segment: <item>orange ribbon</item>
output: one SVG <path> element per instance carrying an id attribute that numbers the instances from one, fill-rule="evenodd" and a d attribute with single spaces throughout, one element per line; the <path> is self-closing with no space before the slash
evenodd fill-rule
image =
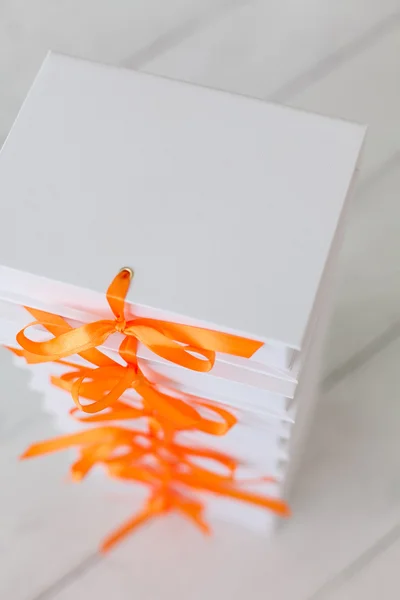
<path id="1" fill-rule="evenodd" d="M 125 320 L 125 299 L 129 289 L 132 276 L 131 269 L 122 269 L 113 280 L 107 291 L 107 301 L 116 319 L 110 320 L 100 320 L 66 332 L 56 333 L 53 339 L 43 342 L 35 342 L 26 337 L 25 330 L 30 326 L 39 323 L 33 323 L 22 329 L 17 335 L 17 341 L 24 350 L 39 357 L 43 361 L 53 361 L 72 356 L 103 345 L 107 338 L 114 333 L 120 333 L 126 336 L 135 338 L 159 356 L 182 367 L 201 372 L 209 372 L 214 365 L 216 352 L 220 352 L 249 359 L 264 343 L 242 337 L 202 328 L 149 318 L 134 318 Z M 202 357 L 195 356 L 194 353 Z"/>
<path id="2" fill-rule="evenodd" d="M 99 321 L 74 329 L 61 317 L 33 309 L 27 308 L 36 320 L 33 324 L 43 326 L 55 337 L 47 342 L 33 342 L 26 337 L 25 328 L 17 334 L 17 340 L 24 350 L 11 350 L 26 359 L 28 363 L 55 362 L 73 369 L 59 376 L 51 376 L 51 382 L 56 386 L 71 393 L 76 407 L 69 412 L 80 422 L 108 424 L 32 445 L 21 458 L 29 458 L 77 446 L 80 455 L 71 468 L 73 480 L 82 480 L 95 465 L 102 465 L 110 476 L 116 479 L 142 483 L 150 488 L 150 494 L 143 509 L 104 541 L 101 550 L 106 551 L 139 525 L 154 517 L 176 510 L 180 512 L 208 534 L 209 528 L 203 517 L 204 504 L 191 496 L 192 492 L 205 492 L 245 502 L 271 510 L 284 517 L 290 513 L 284 501 L 248 491 L 243 486 L 251 481 L 239 481 L 236 477 L 237 459 L 209 448 L 187 446 L 176 441 L 176 434 L 190 429 L 216 436 L 225 435 L 237 422 L 236 417 L 226 410 L 202 398 L 187 394 L 182 399 L 171 393 L 163 393 L 144 376 L 138 363 L 136 351 L 138 340 L 161 357 L 184 367 L 198 371 L 209 371 L 214 364 L 216 351 L 249 358 L 262 344 L 258 342 L 201 328 L 142 318 L 125 319 L 125 300 L 132 274 L 129 269 L 123 269 L 114 279 L 107 292 L 107 300 L 116 319 Z M 111 335 L 117 332 L 124 335 L 118 353 L 125 365 L 115 361 L 96 349 Z M 142 419 L 147 418 L 148 432 L 111 425 L 110 422 Z M 77 354 L 92 366 L 79 366 L 64 359 Z M 132 388 L 140 398 L 140 406 L 132 405 L 126 395 Z M 217 472 L 198 465 L 199 460 L 213 461 L 217 466 Z M 202 417 L 204 411 L 211 412 L 218 420 Z M 272 481 L 268 478 L 257 478 L 255 482 Z"/>
<path id="3" fill-rule="evenodd" d="M 174 442 L 173 437 L 166 439 L 162 432 L 152 433 L 112 426 L 104 426 L 34 444 L 23 454 L 22 459 L 34 457 L 77 446 L 80 458 L 71 466 L 71 473 L 74 480 L 82 480 L 95 465 L 102 464 L 110 476 L 120 480 L 142 483 L 150 488 L 151 494 L 143 509 L 104 541 L 101 548 L 105 552 L 139 525 L 156 516 L 177 510 L 193 521 L 203 531 L 208 533 L 209 529 L 203 518 L 203 504 L 191 497 L 190 491 L 205 492 L 262 507 L 273 511 L 281 516 L 289 516 L 289 510 L 285 502 L 279 499 L 267 497 L 244 489 L 245 481 L 238 481 L 234 475 L 239 462 L 226 454 L 205 448 L 195 448 Z M 220 469 L 224 469 L 225 473 L 216 472 L 198 465 L 198 459 L 207 459 L 215 462 Z M 274 481 L 269 478 L 260 478 L 255 481 Z M 146 458 L 150 456 L 154 460 L 150 463 Z"/>
<path id="4" fill-rule="evenodd" d="M 120 355 L 127 363 L 126 367 L 117 363 L 112 367 L 100 367 L 96 369 L 86 368 L 79 368 L 58 378 L 52 377 L 51 381 L 55 385 L 71 392 L 76 407 L 86 413 L 93 414 L 112 408 L 115 414 L 115 404 L 127 390 L 132 389 L 143 399 L 143 407 L 152 417 L 156 417 L 176 429 L 192 429 L 218 436 L 224 435 L 237 423 L 237 419 L 231 412 L 213 404 L 205 399 L 188 394 L 184 394 L 185 400 L 160 392 L 146 379 L 134 359 L 135 355 L 127 347 L 132 344 L 131 338 L 126 338 L 121 344 Z M 205 409 L 217 416 L 220 420 L 209 419 L 202 417 L 196 408 Z M 80 396 L 94 401 L 90 405 L 84 405 L 80 400 Z M 125 419 L 134 418 L 135 408 Z M 124 411 L 129 414 L 128 406 L 125 402 Z"/>
<path id="5" fill-rule="evenodd" d="M 215 405 L 202 398 L 185 394 L 185 401 L 157 390 L 145 377 L 138 366 L 136 354 L 136 339 L 127 337 L 123 341 L 120 348 L 120 356 L 127 364 L 123 366 L 96 349 L 85 350 L 78 354 L 98 368 L 78 366 L 62 359 L 54 362 L 72 367 L 74 369 L 58 377 L 51 377 L 51 381 L 54 385 L 71 393 L 76 407 L 86 413 L 94 414 L 114 406 L 124 393 L 132 388 L 143 399 L 145 412 L 141 414 L 161 419 L 171 427 L 179 429 L 196 429 L 202 432 L 220 436 L 226 434 L 237 422 L 236 417 L 229 411 Z M 56 331 L 67 332 L 72 330 L 71 326 L 61 317 L 33 309 L 26 309 L 36 318 L 38 323 L 52 333 Z M 42 362 L 36 356 L 28 352 L 10 348 L 15 354 L 25 357 L 28 363 Z M 206 419 L 200 415 L 194 406 L 212 412 L 220 420 Z M 124 414 L 129 414 L 126 419 L 138 418 L 136 409 L 124 404 Z M 80 396 L 94 401 L 88 405 L 82 404 Z M 104 414 L 104 420 L 108 420 Z"/>

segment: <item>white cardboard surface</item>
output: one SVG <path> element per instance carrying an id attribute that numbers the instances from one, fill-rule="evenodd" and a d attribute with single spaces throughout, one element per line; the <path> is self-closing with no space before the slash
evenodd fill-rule
<path id="1" fill-rule="evenodd" d="M 135 281 L 129 298 L 136 303 L 178 314 L 267 340 L 275 340 L 294 348 L 300 348 L 364 135 L 363 127 L 249 99 L 139 73 L 93 64 L 57 55 L 48 56 L 0 156 L 0 195 L 4 200 L 0 234 L 0 264 L 20 270 L 103 292 L 116 270 L 125 265 L 135 268 Z"/>

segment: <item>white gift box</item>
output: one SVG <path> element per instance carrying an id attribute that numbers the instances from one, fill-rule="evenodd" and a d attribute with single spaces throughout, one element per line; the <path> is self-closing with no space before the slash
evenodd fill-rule
<path id="1" fill-rule="evenodd" d="M 315 401 L 319 361 L 328 317 L 332 278 L 345 220 L 345 208 L 365 133 L 365 127 L 167 79 L 50 54 L 46 59 L 0 155 L 0 195 L 6 199 L 0 241 L 0 343 L 13 346 L 16 332 L 32 320 L 23 305 L 64 316 L 74 326 L 111 315 L 104 295 L 111 278 L 126 264 L 136 272 L 128 297 L 129 310 L 135 315 L 206 327 L 263 341 L 264 346 L 248 359 L 219 354 L 211 373 L 198 373 L 173 365 L 140 346 L 138 354 L 144 365 L 171 379 L 179 390 L 196 393 L 268 422 L 273 431 L 272 442 L 256 447 L 275 468 L 281 460 L 279 444 L 285 424 L 295 421 L 281 482 L 289 486 Z M 118 349 L 119 335 L 110 337 L 101 349 L 113 353 Z M 48 335 L 39 328 L 30 334 L 41 340 Z M 40 371 L 48 381 L 49 364 Z M 47 383 L 39 386 L 44 393 L 51 393 Z"/>

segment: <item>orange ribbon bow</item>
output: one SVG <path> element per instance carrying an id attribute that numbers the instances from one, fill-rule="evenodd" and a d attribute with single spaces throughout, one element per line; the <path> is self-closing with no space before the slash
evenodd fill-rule
<path id="1" fill-rule="evenodd" d="M 26 337 L 25 331 L 30 325 L 21 330 L 17 335 L 17 341 L 24 350 L 39 357 L 43 361 L 53 361 L 72 356 L 102 345 L 111 334 L 118 333 L 135 338 L 159 356 L 182 367 L 201 372 L 208 372 L 214 366 L 216 351 L 242 357 L 250 358 L 264 343 L 234 335 L 197 327 L 148 318 L 134 318 L 125 320 L 125 299 L 129 289 L 133 271 L 126 268 L 120 271 L 109 286 L 107 293 L 107 300 L 115 318 L 111 320 L 99 320 L 57 335 L 53 339 L 43 342 L 35 342 Z M 202 358 L 193 355 L 194 352 Z"/>
<path id="2" fill-rule="evenodd" d="M 136 340 L 132 338 L 124 338 L 120 348 L 120 356 L 126 363 L 125 367 L 96 349 L 90 349 L 78 354 L 97 368 L 80 366 L 63 360 L 57 360 L 56 363 L 71 367 L 74 369 L 58 377 L 52 376 L 51 381 L 55 386 L 70 392 L 77 408 L 86 413 L 93 414 L 113 408 L 112 412 L 103 413 L 99 420 L 109 420 L 123 417 L 115 415 L 116 402 L 131 388 L 143 399 L 144 407 L 141 411 L 142 416 L 157 417 L 168 423 L 170 427 L 178 429 L 192 429 L 218 436 L 225 435 L 237 422 L 236 417 L 230 412 L 202 398 L 185 394 L 185 401 L 173 395 L 160 392 L 148 381 L 139 368 L 136 355 Z M 37 319 L 36 323 L 40 324 L 52 333 L 56 331 L 68 332 L 73 328 L 61 317 L 33 309 L 26 309 Z M 119 403 L 119 415 L 123 407 L 125 419 L 138 418 L 138 410 L 126 404 Z M 12 352 L 26 359 L 28 363 L 38 362 L 37 356 L 23 350 L 9 348 Z M 217 420 L 202 417 L 196 408 L 213 413 Z M 80 396 L 93 401 L 90 405 L 82 404 Z"/>
<path id="3" fill-rule="evenodd" d="M 28 448 L 21 458 L 25 459 L 77 446 L 80 456 L 70 469 L 74 481 L 81 481 L 95 465 L 102 464 L 111 477 L 122 480 L 141 483 L 150 488 L 151 494 L 143 509 L 104 541 L 100 549 L 106 551 L 142 523 L 158 515 L 177 510 L 193 521 L 202 531 L 208 533 L 210 529 L 203 518 L 203 503 L 192 498 L 190 492 L 204 492 L 248 503 L 272 510 L 281 516 L 288 516 L 289 510 L 285 502 L 279 499 L 272 498 L 247 490 L 243 486 L 250 481 L 237 481 L 234 474 L 239 462 L 226 454 L 206 448 L 195 448 L 175 442 L 173 437 L 165 437 L 162 430 L 146 432 L 112 426 L 104 426 L 38 443 Z M 224 474 L 198 465 L 199 458 L 215 462 L 219 470 L 224 469 Z M 274 481 L 270 478 L 259 478 L 253 482 Z M 150 463 L 148 457 L 153 459 Z"/>

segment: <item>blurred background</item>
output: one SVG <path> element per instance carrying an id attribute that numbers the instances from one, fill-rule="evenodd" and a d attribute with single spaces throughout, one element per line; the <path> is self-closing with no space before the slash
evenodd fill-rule
<path id="1" fill-rule="evenodd" d="M 154 544 L 139 535 L 140 547 L 132 545 L 132 554 L 115 552 L 104 561 L 95 552 L 99 529 L 95 522 L 120 522 L 120 512 L 130 508 L 117 503 L 113 517 L 97 504 L 95 496 L 86 496 L 84 505 L 73 485 L 61 502 L 53 503 L 54 483 L 45 485 L 44 463 L 33 465 L 23 472 L 15 470 L 15 459 L 27 438 L 39 438 L 49 425 L 39 413 L 39 399 L 27 391 L 24 376 L 14 368 L 4 350 L 0 355 L 2 394 L 0 402 L 0 525 L 0 596 L 6 600 L 68 600 L 117 598 L 214 598 L 270 597 L 274 600 L 355 599 L 398 598 L 400 586 L 397 575 L 400 552 L 400 185 L 400 0 L 148 0 L 0 0 L 0 144 L 4 141 L 48 49 L 131 69 L 138 69 L 370 125 L 349 218 L 337 281 L 334 312 L 324 359 L 320 402 L 311 431 L 293 503 L 295 516 L 270 545 L 241 533 L 224 532 L 211 549 L 190 532 L 173 533 L 170 524 L 160 523 L 151 541 L 166 536 L 168 544 Z M 28 495 L 39 485 L 43 491 L 40 503 Z"/>

